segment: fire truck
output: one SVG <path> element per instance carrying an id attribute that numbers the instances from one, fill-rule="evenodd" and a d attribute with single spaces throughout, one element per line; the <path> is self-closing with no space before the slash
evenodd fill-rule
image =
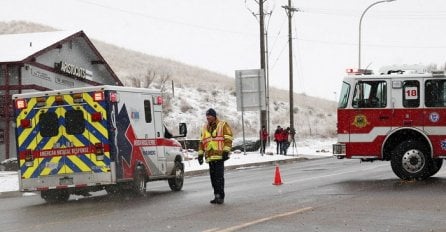
<path id="1" fill-rule="evenodd" d="M 441 167 L 446 154 L 446 79 L 444 71 L 421 72 L 414 70 L 393 69 L 376 75 L 368 70 L 348 70 L 349 74 L 343 80 L 337 112 L 337 126 L 338 142 L 333 145 L 333 154 L 339 158 L 360 159 L 364 161 L 372 161 L 377 160 L 390 161 L 391 167 L 396 176 L 404 180 L 423 180 L 437 173 Z"/>
<path id="2" fill-rule="evenodd" d="M 173 191 L 179 191 L 183 188 L 184 172 L 182 147 L 175 138 L 186 136 L 187 128 L 185 123 L 180 123 L 178 129 L 179 135 L 174 136 L 168 131 L 163 122 L 162 111 L 163 100 L 160 91 L 118 86 L 94 86 L 61 90 L 13 94 L 17 151 L 19 167 L 19 191 L 40 191 L 41 197 L 49 202 L 69 200 L 70 194 L 87 195 L 91 192 L 105 189 L 109 192 L 121 190 L 145 194 L 147 181 L 166 180 Z"/>

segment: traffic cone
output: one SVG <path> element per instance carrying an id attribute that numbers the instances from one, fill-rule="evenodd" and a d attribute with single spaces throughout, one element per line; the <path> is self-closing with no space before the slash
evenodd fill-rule
<path id="1" fill-rule="evenodd" d="M 279 185 L 283 184 L 281 178 L 279 167 L 277 164 L 275 170 L 275 175 L 273 185 Z"/>

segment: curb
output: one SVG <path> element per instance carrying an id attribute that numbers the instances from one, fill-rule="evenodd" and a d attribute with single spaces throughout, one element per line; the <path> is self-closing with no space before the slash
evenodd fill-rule
<path id="1" fill-rule="evenodd" d="M 7 198 L 18 197 L 22 196 L 23 193 L 19 191 L 9 191 L 5 192 L 0 192 L 0 199 Z"/>

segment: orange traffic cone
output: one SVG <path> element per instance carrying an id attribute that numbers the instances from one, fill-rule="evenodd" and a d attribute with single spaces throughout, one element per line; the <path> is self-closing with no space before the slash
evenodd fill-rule
<path id="1" fill-rule="evenodd" d="M 279 185 L 283 184 L 281 178 L 279 167 L 277 164 L 275 170 L 275 175 L 273 185 Z"/>

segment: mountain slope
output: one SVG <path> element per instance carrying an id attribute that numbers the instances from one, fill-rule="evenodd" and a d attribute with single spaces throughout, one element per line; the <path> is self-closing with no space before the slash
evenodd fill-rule
<path id="1" fill-rule="evenodd" d="M 130 86 L 153 88 L 159 88 L 163 91 L 165 100 L 165 118 L 167 126 L 171 128 L 176 128 L 179 122 L 188 122 L 189 138 L 198 138 L 199 129 L 205 120 L 204 114 L 206 110 L 211 107 L 215 108 L 219 116 L 230 123 L 236 136 L 242 136 L 241 112 L 237 112 L 236 107 L 235 80 L 230 77 L 214 72 L 165 58 L 157 57 L 115 46 L 90 38 L 102 55 L 125 85 Z M 294 121 L 298 137 L 318 136 L 331 137 L 335 136 L 336 114 L 336 106 L 334 102 L 301 94 L 294 94 Z M 283 127 L 289 126 L 289 117 L 288 90 L 270 88 L 270 123 L 271 133 L 279 125 Z M 22 21 L 12 21 L 10 22 L 0 22 L 0 34 L 6 34 L 57 30 L 46 26 Z M 260 116 L 258 112 L 245 112 L 243 116 L 245 133 L 247 137 L 257 136 Z"/>

